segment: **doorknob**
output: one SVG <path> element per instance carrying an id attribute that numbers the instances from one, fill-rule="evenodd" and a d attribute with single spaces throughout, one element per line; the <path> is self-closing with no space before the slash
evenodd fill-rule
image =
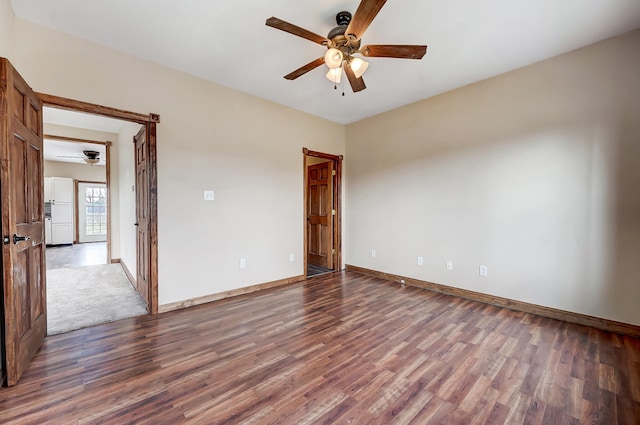
<path id="1" fill-rule="evenodd" d="M 16 244 L 20 241 L 25 241 L 30 239 L 32 237 L 28 236 L 19 236 L 16 234 L 14 234 L 13 239 L 14 244 Z"/>

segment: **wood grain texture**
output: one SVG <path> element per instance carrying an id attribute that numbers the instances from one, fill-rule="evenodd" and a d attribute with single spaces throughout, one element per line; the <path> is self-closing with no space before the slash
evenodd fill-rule
<path id="1" fill-rule="evenodd" d="M 344 269 L 351 271 L 377 277 L 399 283 L 404 280 L 405 284 L 441 293 L 460 297 L 493 305 L 577 324 L 594 327 L 603 330 L 636 337 L 640 337 L 640 326 L 577 313 L 529 303 L 448 286 L 384 272 L 364 268 L 347 264 Z"/>
<path id="2" fill-rule="evenodd" d="M 455 297 L 356 273 L 346 272 L 323 275 L 309 280 L 305 284 L 274 289 L 171 312 L 134 318 L 47 338 L 17 387 L 0 389 L 0 423 L 178 424 L 187 423 L 226 424 L 560 424 L 634 424 L 640 422 L 640 339 Z"/>
<path id="3" fill-rule="evenodd" d="M 320 57 L 301 67 L 284 76 L 285 79 L 290 80 L 294 80 L 316 68 L 324 64 L 324 57 Z"/>
<path id="4" fill-rule="evenodd" d="M 62 97 L 43 93 L 37 93 L 38 97 L 42 100 L 44 106 L 48 106 L 63 109 L 111 117 L 116 119 L 120 119 L 144 124 L 151 122 L 160 123 L 160 118 L 159 114 L 151 113 L 147 115 L 90 103 L 86 102 Z"/>

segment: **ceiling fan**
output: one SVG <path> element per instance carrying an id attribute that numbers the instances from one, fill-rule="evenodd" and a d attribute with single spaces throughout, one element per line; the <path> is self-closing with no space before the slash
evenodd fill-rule
<path id="1" fill-rule="evenodd" d="M 100 152 L 91 150 L 83 150 L 83 156 L 77 155 L 59 155 L 56 157 L 63 158 L 77 158 L 81 159 L 86 163 L 92 165 L 99 163 Z"/>
<path id="2" fill-rule="evenodd" d="M 354 92 L 358 92 L 366 88 L 362 75 L 368 67 L 368 62 L 353 55 L 358 54 L 367 57 L 379 57 L 409 59 L 422 59 L 426 52 L 427 45 L 366 45 L 361 48 L 361 37 L 387 0 L 362 0 L 353 16 L 347 11 L 339 12 L 336 16 L 337 26 L 330 31 L 327 38 L 277 18 L 273 17 L 266 20 L 266 25 L 309 40 L 316 43 L 328 47 L 325 55 L 297 69 L 283 77 L 289 80 L 293 80 L 320 66 L 324 63 L 330 68 L 325 77 L 336 84 L 340 83 L 342 74 L 344 71 Z"/>

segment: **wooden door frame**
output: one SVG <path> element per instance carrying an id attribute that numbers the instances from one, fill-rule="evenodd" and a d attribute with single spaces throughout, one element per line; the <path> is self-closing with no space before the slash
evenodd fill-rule
<path id="1" fill-rule="evenodd" d="M 332 249 L 336 249 L 333 255 L 334 272 L 342 270 L 342 167 L 343 155 L 336 155 L 313 151 L 304 148 L 302 149 L 303 157 L 304 191 L 303 223 L 304 229 L 304 274 L 306 277 L 308 270 L 308 228 L 307 224 L 308 206 L 308 178 L 307 174 L 308 170 L 308 164 L 307 157 L 313 157 L 327 159 L 333 162 L 333 168 L 337 174 L 332 177 L 333 192 L 332 209 L 336 209 L 336 214 L 333 221 L 333 244 Z"/>
<path id="2" fill-rule="evenodd" d="M 102 116 L 137 123 L 145 126 L 147 131 L 148 155 L 147 171 L 149 176 L 148 198 L 149 208 L 148 214 L 149 224 L 149 283 L 149 306 L 150 314 L 158 314 L 158 256 L 157 249 L 158 245 L 157 228 L 157 178 L 156 127 L 160 120 L 160 115 L 153 113 L 143 114 L 104 106 L 42 93 L 36 93 L 42 101 L 44 106 Z M 108 188 L 110 180 L 109 172 L 106 176 Z M 112 193 L 108 192 L 108 203 Z M 109 151 L 107 146 L 107 158 L 109 159 Z M 110 232 L 110 225 L 107 230 Z"/>
<path id="3" fill-rule="evenodd" d="M 111 264 L 110 241 L 110 225 L 109 225 L 111 218 L 109 196 L 110 198 L 109 184 L 105 182 L 92 181 L 82 180 L 74 180 L 74 193 L 75 213 L 74 222 L 75 234 L 74 243 L 76 244 L 80 243 L 79 240 L 79 194 L 78 196 L 79 188 L 79 184 L 96 184 L 106 185 L 107 193 L 106 214 L 107 212 L 107 233 L 106 237 L 107 251 L 107 264 Z"/>

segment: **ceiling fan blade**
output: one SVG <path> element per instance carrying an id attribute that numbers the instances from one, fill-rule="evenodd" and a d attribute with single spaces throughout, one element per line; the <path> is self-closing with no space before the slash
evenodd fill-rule
<path id="1" fill-rule="evenodd" d="M 382 7 L 386 2 L 386 0 L 362 0 L 345 32 L 345 35 L 355 37 L 355 39 L 360 39 L 368 27 L 374 19 Z"/>
<path id="2" fill-rule="evenodd" d="M 368 57 L 382 57 L 393 58 L 416 59 L 421 59 L 426 54 L 427 46 L 425 45 L 366 45 L 361 50 L 362 55 Z"/>
<path id="3" fill-rule="evenodd" d="M 354 93 L 364 90 L 366 86 L 362 77 L 357 78 L 354 73 L 350 66 L 344 66 L 344 71 L 348 79 Z"/>
<path id="4" fill-rule="evenodd" d="M 284 78 L 289 80 L 293 80 L 320 66 L 324 63 L 324 57 L 321 57 L 297 69 L 284 77 Z"/>
<path id="5" fill-rule="evenodd" d="M 282 20 L 274 17 L 271 17 L 266 20 L 266 25 L 283 31 L 306 39 L 319 44 L 324 45 L 328 42 L 327 38 Z"/>

